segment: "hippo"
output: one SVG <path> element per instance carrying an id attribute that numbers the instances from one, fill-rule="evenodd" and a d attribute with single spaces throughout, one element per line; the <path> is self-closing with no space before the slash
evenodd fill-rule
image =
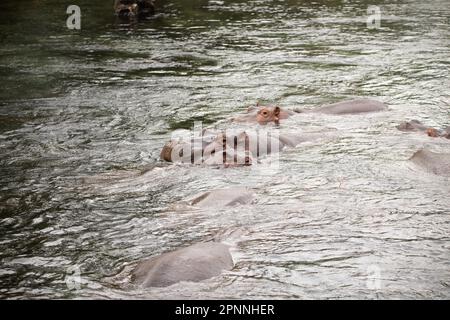
<path id="1" fill-rule="evenodd" d="M 257 102 L 256 106 L 252 106 L 247 109 L 247 113 L 230 119 L 235 122 L 248 123 L 257 123 L 263 125 L 273 122 L 278 125 L 281 119 L 286 119 L 295 114 L 293 111 L 282 109 L 278 106 L 262 106 Z"/>
<path id="2" fill-rule="evenodd" d="M 295 111 L 301 113 L 305 112 L 318 113 L 330 114 L 334 115 L 355 114 L 371 112 L 376 112 L 383 111 L 387 110 L 387 105 L 379 101 L 370 99 L 354 99 L 352 100 L 344 101 L 318 107 L 311 110 L 300 110 L 296 109 Z"/>
<path id="3" fill-rule="evenodd" d="M 444 137 L 448 139 L 450 139 L 450 126 L 449 126 L 444 129 L 444 133 L 443 133 L 442 137 Z"/>
<path id="4" fill-rule="evenodd" d="M 212 165 L 222 165 L 226 167 L 241 165 L 251 165 L 254 160 L 250 153 L 245 150 L 239 150 L 228 148 L 225 141 L 224 144 L 220 144 L 220 152 L 218 149 L 219 145 L 217 141 L 213 143 L 218 146 L 217 148 L 207 148 L 208 144 L 204 144 L 198 145 L 194 142 L 172 140 L 165 144 L 160 154 L 160 159 L 165 161 L 172 162 Z"/>
<path id="5" fill-rule="evenodd" d="M 224 270 L 230 270 L 235 266 L 229 250 L 229 245 L 217 242 L 200 242 L 177 250 L 152 257 L 139 263 L 134 270 L 131 277 L 132 281 L 144 287 L 166 287 L 182 281 L 198 282 L 204 280 L 220 275 Z"/>
<path id="6" fill-rule="evenodd" d="M 441 137 L 445 138 L 450 139 L 450 127 L 448 127 L 442 130 L 426 126 L 419 121 L 417 120 L 410 120 L 412 121 L 408 121 L 400 123 L 397 127 L 400 131 L 406 131 L 423 132 L 427 134 L 428 136 L 433 137 Z"/>
<path id="7" fill-rule="evenodd" d="M 450 177 L 450 154 L 438 153 L 433 152 L 426 149 L 422 149 L 414 153 L 410 160 L 420 167 L 425 168 L 429 172 L 434 174 L 443 176 Z"/>
<path id="8" fill-rule="evenodd" d="M 254 200 L 255 194 L 252 190 L 244 187 L 238 187 L 236 188 L 218 189 L 210 191 L 194 196 L 192 199 L 188 200 L 189 205 L 202 208 L 221 207 L 240 205 L 249 204 Z"/>
<path id="9" fill-rule="evenodd" d="M 309 110 L 296 108 L 292 112 L 292 110 L 283 109 L 278 106 L 261 106 L 258 104 L 255 106 L 249 107 L 246 114 L 240 115 L 231 119 L 233 122 L 257 123 L 263 125 L 273 122 L 278 125 L 282 119 L 287 119 L 297 113 L 319 113 L 339 115 L 350 114 L 357 114 L 362 113 L 383 111 L 387 110 L 387 106 L 383 103 L 372 99 L 353 99 L 355 100 L 344 101 L 322 106 Z"/>
<path id="10" fill-rule="evenodd" d="M 218 131 L 213 135 L 202 136 L 193 138 L 189 141 L 181 140 L 172 140 L 165 144 L 160 154 L 160 158 L 164 161 L 200 164 L 201 163 L 213 165 L 222 164 L 227 166 L 232 165 L 250 165 L 255 158 L 275 152 L 279 152 L 284 146 L 277 137 L 273 137 L 267 132 L 258 132 L 250 130 L 245 131 L 241 130 L 229 130 L 225 131 Z"/>
<path id="11" fill-rule="evenodd" d="M 131 17 L 136 17 L 143 18 L 154 14 L 155 10 L 154 1 L 152 0 L 115 0 L 114 5 L 114 10 L 117 15 L 122 18 Z"/>
<path id="12" fill-rule="evenodd" d="M 223 165 L 224 167 L 237 166 L 246 166 L 254 164 L 258 158 L 280 152 L 286 147 L 294 147 L 301 143 L 316 140 L 327 136 L 327 133 L 281 133 L 277 130 L 272 131 L 247 129 L 249 130 L 236 129 L 238 130 L 216 131 L 213 135 L 211 130 L 207 135 L 194 137 L 187 141 L 182 139 L 174 139 L 165 144 L 160 154 L 161 160 L 172 162 L 213 165 Z"/>
<path id="13" fill-rule="evenodd" d="M 197 164 L 216 165 L 223 165 L 224 167 L 239 166 L 247 166 L 256 163 L 257 158 L 280 152 L 286 147 L 295 147 L 302 143 L 330 137 L 327 133 L 281 133 L 277 130 L 272 131 L 247 129 L 249 130 L 235 129 L 236 130 L 216 131 L 209 130 L 207 134 L 192 138 L 188 141 L 181 139 L 172 140 L 164 145 L 160 154 L 160 159 L 165 161 Z"/>
<path id="14" fill-rule="evenodd" d="M 225 168 L 244 166 L 249 166 L 256 162 L 255 158 L 252 157 L 250 153 L 236 150 L 227 149 L 222 152 L 213 154 L 205 158 L 203 162 L 205 165 L 214 166 L 222 166 Z"/>
<path id="15" fill-rule="evenodd" d="M 197 158 L 202 162 L 203 150 L 204 147 L 197 147 L 194 143 L 185 141 L 181 141 L 171 140 L 163 146 L 160 155 L 160 159 L 165 161 L 172 162 L 193 163 L 197 164 Z"/>
<path id="16" fill-rule="evenodd" d="M 277 136 L 273 135 L 269 131 L 257 130 L 259 131 L 251 130 L 226 130 L 228 131 L 219 133 L 214 140 L 205 147 L 204 152 L 205 155 L 213 154 L 217 152 L 221 152 L 223 150 L 238 150 L 240 149 L 245 152 L 256 158 L 257 157 L 279 152 L 283 149 L 284 145 Z"/>

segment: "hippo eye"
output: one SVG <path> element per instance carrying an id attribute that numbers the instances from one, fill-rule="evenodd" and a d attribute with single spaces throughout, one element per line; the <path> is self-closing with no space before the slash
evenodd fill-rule
<path id="1" fill-rule="evenodd" d="M 262 114 L 265 118 L 266 117 L 268 116 L 268 112 L 267 111 L 263 111 Z"/>

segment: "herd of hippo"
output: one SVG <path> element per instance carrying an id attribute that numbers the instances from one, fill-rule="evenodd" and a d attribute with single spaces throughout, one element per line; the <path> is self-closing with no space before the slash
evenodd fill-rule
<path id="1" fill-rule="evenodd" d="M 283 134 L 276 132 L 268 132 L 261 129 L 256 131 L 251 129 L 223 130 L 219 131 L 210 129 L 206 129 L 187 139 L 173 139 L 166 144 L 161 151 L 160 158 L 164 161 L 211 165 L 222 165 L 226 167 L 240 165 L 250 165 L 260 157 L 269 154 L 279 152 L 285 147 L 294 147 L 303 142 L 314 140 L 323 137 L 325 133 L 310 134 L 300 133 Z M 323 106 L 310 110 L 284 110 L 277 106 L 262 106 L 258 105 L 249 107 L 246 113 L 230 119 L 233 122 L 265 125 L 271 123 L 279 125 L 280 121 L 300 113 L 319 113 L 340 115 L 382 111 L 387 110 L 387 106 L 379 101 L 368 99 L 356 99 Z M 412 120 L 400 124 L 397 128 L 402 131 L 414 131 L 423 132 L 432 137 L 440 137 L 450 139 L 450 126 L 442 130 L 426 126 L 416 120 Z"/>
<path id="2" fill-rule="evenodd" d="M 173 139 L 164 146 L 161 152 L 161 159 L 165 161 L 212 165 L 222 165 L 226 167 L 241 165 L 250 165 L 260 157 L 269 154 L 278 152 L 287 147 L 294 147 L 303 142 L 310 141 L 324 137 L 326 133 L 306 134 L 295 133 L 283 134 L 274 131 L 254 130 L 248 129 L 227 130 L 217 131 L 210 129 L 203 130 L 190 139 Z M 264 125 L 271 123 L 279 125 L 280 121 L 300 113 L 310 112 L 340 115 L 345 114 L 353 114 L 386 110 L 386 105 L 378 101 L 366 99 L 353 100 L 341 102 L 324 106 L 311 110 L 285 110 L 277 106 L 263 106 L 257 105 L 248 108 L 247 113 L 231 118 L 231 122 Z"/>
<path id="3" fill-rule="evenodd" d="M 303 142 L 315 140 L 324 137 L 324 133 L 311 134 L 297 133 L 284 134 L 260 129 L 245 128 L 245 129 L 226 130 L 204 129 L 186 139 L 173 139 L 164 145 L 160 154 L 161 160 L 169 162 L 190 163 L 188 164 L 221 166 L 225 168 L 237 166 L 249 166 L 257 162 L 261 157 L 282 151 L 286 147 L 294 147 Z M 133 282 L 144 287 L 166 287 L 182 281 L 198 282 L 219 275 L 226 270 L 231 270 L 234 266 L 229 243 L 224 243 L 220 240 L 196 243 L 190 246 L 149 258 L 137 264 L 131 275 Z M 322 106 L 309 110 L 288 110 L 275 106 L 262 106 L 258 104 L 248 108 L 247 112 L 229 120 L 235 123 L 263 126 L 270 124 L 280 126 L 280 122 L 293 116 L 304 113 L 319 113 L 335 115 L 356 114 L 371 112 L 387 111 L 387 107 L 384 103 L 369 99 L 356 99 Z M 251 203 L 255 195 L 252 190 L 245 188 L 216 189 L 196 196 L 187 201 L 189 205 L 200 208 L 223 207 Z M 440 154 L 422 148 L 410 158 L 412 162 L 432 173 L 448 177 L 450 176 L 450 154 Z M 145 18 L 155 13 L 155 0 L 115 0 L 114 6 L 115 14 L 122 18 Z M 442 130 L 426 126 L 415 119 L 398 125 L 398 130 L 424 133 L 430 137 L 450 139 L 450 126 Z"/>
<path id="4" fill-rule="evenodd" d="M 321 136 L 312 134 L 271 135 L 262 129 L 252 132 L 251 127 L 257 127 L 262 128 L 269 124 L 279 127 L 284 119 L 305 113 L 321 113 L 337 115 L 384 111 L 388 110 L 387 106 L 381 102 L 369 99 L 356 99 L 318 107 L 310 110 L 286 110 L 276 106 L 264 106 L 258 105 L 248 108 L 247 112 L 230 119 L 231 123 L 248 124 L 246 128 L 228 131 L 208 129 L 203 129 L 199 134 L 190 137 L 187 141 L 182 139 L 172 139 L 162 149 L 160 156 L 162 161 L 209 165 L 220 165 L 224 168 L 243 165 L 248 166 L 261 157 L 272 153 L 279 152 L 285 147 L 293 147 L 305 141 L 309 141 Z M 198 282 L 219 275 L 225 270 L 231 270 L 234 265 L 230 252 L 230 244 L 212 241 L 198 243 L 177 250 L 152 257 L 139 263 L 132 273 L 132 280 L 139 285 L 146 287 L 164 287 L 183 281 L 189 281 Z M 217 189 L 197 196 L 187 201 L 192 206 L 205 208 L 252 203 L 254 195 L 253 191 L 246 188 Z M 420 149 L 409 159 L 415 164 L 433 174 L 450 177 L 450 154 L 442 154 L 433 152 L 426 149 Z M 420 132 L 434 138 L 443 138 L 450 139 L 450 127 L 441 130 L 429 127 L 415 120 L 399 124 L 397 128 L 402 131 Z"/>

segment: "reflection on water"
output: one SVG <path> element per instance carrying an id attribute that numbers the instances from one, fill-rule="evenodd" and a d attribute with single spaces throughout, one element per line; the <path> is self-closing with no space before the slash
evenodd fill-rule
<path id="1" fill-rule="evenodd" d="M 113 17 L 110 2 L 79 1 L 83 16 L 81 31 L 65 29 L 65 5 L 55 0 L 40 1 L 3 1 L 0 5 L 0 77 L 0 163 L 0 296 L 7 298 L 415 298 L 450 298 L 449 237 L 449 179 L 425 173 L 406 160 L 422 146 L 449 153 L 449 142 L 416 134 L 399 132 L 394 127 L 403 120 L 416 119 L 436 127 L 450 126 L 448 86 L 449 48 L 449 1 L 382 3 L 381 30 L 366 29 L 366 10 L 371 1 L 180 1 L 161 1 L 156 16 L 144 21 L 126 23 Z M 280 154 L 280 168 L 274 175 L 257 175 L 251 168 L 219 169 L 158 163 L 160 149 L 175 129 L 191 127 L 195 120 L 210 124 L 230 117 L 257 101 L 276 103 L 288 108 L 313 106 L 358 96 L 375 98 L 390 104 L 389 112 L 349 116 L 297 115 L 284 124 L 288 129 L 309 132 L 336 131 L 336 137 L 299 145 Z M 111 281 L 125 266 L 143 258 L 207 239 L 228 227 L 244 226 L 250 230 L 232 253 L 237 267 L 221 276 L 201 283 L 178 284 L 168 288 L 145 290 Z M 252 188 L 256 194 L 255 204 L 208 210 L 181 210 L 173 204 L 203 191 L 238 185 Z M 74 266 L 80 268 L 81 282 L 77 288 L 67 284 Z M 369 284 L 372 271 L 379 273 L 376 287 Z"/>

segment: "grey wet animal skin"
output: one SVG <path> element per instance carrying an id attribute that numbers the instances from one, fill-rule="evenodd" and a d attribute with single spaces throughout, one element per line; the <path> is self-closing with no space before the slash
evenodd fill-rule
<path id="1" fill-rule="evenodd" d="M 420 121 L 416 120 L 411 120 L 409 121 L 405 121 L 399 124 L 397 127 L 398 130 L 406 132 L 409 131 L 425 131 L 429 128 L 427 126 L 423 125 Z"/>
<path id="2" fill-rule="evenodd" d="M 231 130 L 225 132 L 219 131 L 212 136 L 210 131 L 207 136 L 197 137 L 193 141 L 173 140 L 165 144 L 160 154 L 160 159 L 171 162 L 193 163 L 197 164 L 202 163 L 209 165 L 221 165 L 228 166 L 239 165 L 243 166 L 252 164 L 255 158 L 273 153 L 280 152 L 285 145 L 278 137 L 274 137 L 268 132 L 247 130 L 247 131 L 240 130 L 236 131 Z"/>
<path id="3" fill-rule="evenodd" d="M 195 163 L 198 161 L 201 163 L 203 152 L 203 150 L 206 145 L 197 145 L 194 143 L 183 141 L 179 141 L 173 140 L 165 144 L 162 149 L 160 155 L 161 160 L 164 160 L 170 162 Z"/>
<path id="4" fill-rule="evenodd" d="M 400 123 L 397 127 L 400 131 L 409 132 L 407 131 L 416 132 L 425 132 L 428 136 L 433 137 L 443 137 L 449 139 L 450 139 L 450 127 L 445 128 L 447 129 L 441 130 L 426 126 L 419 121 L 417 120 L 410 120 L 412 121 L 407 121 Z"/>
<path id="5" fill-rule="evenodd" d="M 248 204 L 252 202 L 256 194 L 251 190 L 247 188 L 241 187 L 236 188 L 218 189 L 211 191 L 206 192 L 199 195 L 194 196 L 193 199 L 189 200 L 189 204 L 193 206 L 206 208 L 230 206 Z"/>
<path id="6" fill-rule="evenodd" d="M 444 135 L 442 136 L 448 139 L 450 139 L 450 126 L 448 127 L 444 130 Z"/>
<path id="7" fill-rule="evenodd" d="M 434 174 L 443 176 L 450 177 L 450 154 L 438 153 L 433 152 L 426 149 L 422 149 L 414 153 L 415 154 L 409 159 L 414 163 L 419 166 Z"/>
<path id="8" fill-rule="evenodd" d="M 271 123 L 279 124 L 280 120 L 286 119 L 295 114 L 293 111 L 283 109 L 278 106 L 262 106 L 258 104 L 256 106 L 252 106 L 247 109 L 247 113 L 232 118 L 232 121 L 236 122 L 247 123 L 257 123 L 263 125 Z"/>
<path id="9" fill-rule="evenodd" d="M 230 270 L 235 266 L 228 246 L 224 244 L 215 242 L 204 242 L 195 244 L 184 248 L 152 257 L 138 264 L 132 274 L 132 281 L 145 287 L 166 287 L 182 281 L 198 282 L 204 280 L 220 275 L 225 270 Z"/>
<path id="10" fill-rule="evenodd" d="M 201 146 L 198 146 L 192 143 L 181 141 L 170 141 L 164 145 L 160 155 L 161 160 L 171 162 L 213 165 L 222 165 L 226 167 L 235 166 L 244 166 L 251 165 L 254 160 L 248 150 L 233 150 L 227 147 L 226 143 L 222 146 L 216 148 L 215 144 L 207 148 L 209 144 Z M 220 147 L 220 152 L 218 151 Z"/>
<path id="11" fill-rule="evenodd" d="M 378 112 L 387 110 L 387 105 L 379 101 L 370 99 L 355 99 L 353 100 L 344 101 L 322 106 L 310 110 L 300 109 L 295 109 L 294 111 L 283 109 L 278 106 L 262 106 L 258 105 L 249 107 L 246 114 L 239 115 L 233 118 L 232 121 L 237 122 L 266 124 L 271 123 L 279 124 L 280 120 L 287 119 L 296 113 L 319 113 L 340 115 L 347 114 L 356 114 L 370 112 Z"/>
<path id="12" fill-rule="evenodd" d="M 231 130 L 224 133 L 219 133 L 213 141 L 205 147 L 204 154 L 209 155 L 218 151 L 227 150 L 238 150 L 250 152 L 254 158 L 274 153 L 280 152 L 283 149 L 284 145 L 277 136 L 272 135 L 271 132 L 260 130 L 261 131 L 247 130 L 243 130 L 235 131 Z"/>
<path id="13" fill-rule="evenodd" d="M 333 137 L 328 132 L 314 133 L 306 133 L 302 132 L 304 133 L 283 133 L 279 135 L 279 139 L 281 144 L 284 146 L 291 147 L 295 147 L 300 144 L 302 143 L 309 142 L 325 138 L 329 138 Z"/>
<path id="14" fill-rule="evenodd" d="M 277 131 L 272 132 L 263 130 L 230 130 L 225 132 L 219 131 L 215 132 L 209 131 L 208 134 L 202 137 L 197 137 L 188 142 L 181 140 L 173 140 L 167 143 L 163 148 L 160 154 L 160 159 L 170 162 L 175 162 L 199 164 L 214 165 L 222 165 L 226 167 L 235 166 L 245 166 L 253 164 L 257 158 L 271 154 L 280 152 L 286 147 L 294 147 L 301 143 L 321 139 L 329 136 L 326 132 L 318 133 L 280 133 Z"/>
<path id="15" fill-rule="evenodd" d="M 322 106 L 316 108 L 311 110 L 295 110 L 298 112 L 308 112 L 330 114 L 338 115 L 351 114 L 356 114 L 370 112 L 376 112 L 383 111 L 387 110 L 387 105 L 379 101 L 370 99 L 353 99 L 355 100 L 344 101 Z"/>

